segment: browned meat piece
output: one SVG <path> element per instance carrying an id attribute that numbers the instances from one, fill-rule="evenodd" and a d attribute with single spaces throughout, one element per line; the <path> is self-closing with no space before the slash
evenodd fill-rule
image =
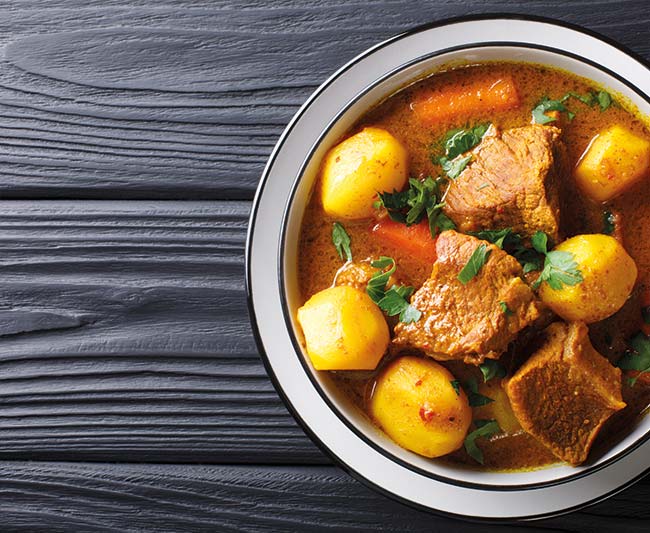
<path id="1" fill-rule="evenodd" d="M 470 236 L 451 231 L 442 232 L 436 242 L 437 258 L 430 277 L 414 295 L 411 303 L 423 313 L 419 321 L 407 324 L 400 323 L 396 326 L 393 344 L 395 348 L 417 348 L 437 360 L 463 360 L 468 363 L 479 364 L 486 358 L 498 358 L 522 329 L 539 317 L 541 306 L 528 286 L 521 278 L 522 268 L 515 259 L 494 245 Z M 467 263 L 475 250 L 480 244 L 485 244 L 491 252 L 486 262 L 475 277 L 464 286 L 456 277 Z"/>
<path id="2" fill-rule="evenodd" d="M 587 326 L 582 323 L 567 324 L 558 322 L 550 325 L 544 332 L 541 346 L 504 386 L 515 414 L 524 429 L 543 443 L 559 458 L 574 465 L 580 464 L 586 460 L 591 446 L 603 424 L 615 412 L 625 407 L 621 394 L 621 371 L 613 366 L 593 348 L 589 339 Z"/>
<path id="3" fill-rule="evenodd" d="M 473 160 L 459 177 L 451 183 L 446 198 L 445 212 L 456 224 L 461 231 L 468 232 L 484 229 L 497 229 L 511 227 L 515 232 L 530 236 L 538 230 L 545 231 L 556 243 L 558 239 L 559 215 L 559 197 L 555 166 L 554 150 L 559 143 L 560 130 L 552 126 L 533 125 L 506 130 L 501 135 L 494 129 L 488 132 L 479 146 L 473 150 Z"/>
<path id="4" fill-rule="evenodd" d="M 365 292 L 368 282 L 379 270 L 371 265 L 372 258 L 367 260 L 356 262 L 348 262 L 339 269 L 335 277 L 334 286 L 345 285 L 350 286 Z M 387 283 L 388 287 L 399 283 L 394 274 L 389 279 Z"/>

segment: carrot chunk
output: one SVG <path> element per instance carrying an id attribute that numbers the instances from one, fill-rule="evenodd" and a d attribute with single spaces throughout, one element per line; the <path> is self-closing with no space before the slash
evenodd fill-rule
<path id="1" fill-rule="evenodd" d="M 384 244 L 393 248 L 400 253 L 400 255 L 408 256 L 426 263 L 432 264 L 436 261 L 435 239 L 431 236 L 427 220 L 426 219 L 419 223 L 411 226 L 396 222 L 388 218 L 385 218 L 373 227 L 372 231 Z"/>
<path id="2" fill-rule="evenodd" d="M 518 107 L 520 103 L 519 95 L 513 79 L 509 76 L 505 75 L 497 77 L 490 77 L 471 81 L 457 85 L 438 87 L 424 93 L 411 103 L 411 108 L 424 124 L 433 124 L 441 122 L 450 122 L 469 118 L 478 114 L 482 115 L 497 111 L 504 111 Z"/>

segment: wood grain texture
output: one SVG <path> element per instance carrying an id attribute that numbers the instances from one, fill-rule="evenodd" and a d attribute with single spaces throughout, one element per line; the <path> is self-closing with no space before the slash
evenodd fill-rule
<path id="1" fill-rule="evenodd" d="M 5 201 L 0 204 L 0 458 L 200 462 L 319 463 L 328 462 L 296 425 L 275 393 L 260 362 L 248 323 L 243 282 L 244 243 L 249 204 L 240 202 L 49 202 Z"/>
<path id="2" fill-rule="evenodd" d="M 152 0 L 130 2 L 25 0 L 0 6 L 0 198 L 88 198 L 251 199 L 266 159 L 282 129 L 310 93 L 338 67 L 373 44 L 422 23 L 460 15 L 490 12 L 518 12 L 555 17 L 605 33 L 650 59 L 649 14 L 646 0 L 622 0 L 613 5 L 610 0 L 466 1 L 441 0 L 427 3 L 400 1 L 348 2 L 344 0 L 304 1 L 192 1 L 159 3 Z"/>
<path id="3" fill-rule="evenodd" d="M 538 522 L 500 525 L 472 524 L 417 511 L 376 494 L 333 467 L 236 467 L 185 465 L 121 465 L 53 463 L 6 463 L 0 463 L 0 513 L 4 524 L 11 524 L 11 531 L 42 531 L 45 523 L 54 531 L 104 531 L 121 532 L 164 531 L 274 532 L 345 531 L 495 533 L 499 531 L 540 533 L 553 531 L 580 532 L 615 532 L 636 533 L 647 532 L 650 513 L 645 503 L 650 496 L 650 484 L 644 483 L 592 508 L 563 517 Z"/>

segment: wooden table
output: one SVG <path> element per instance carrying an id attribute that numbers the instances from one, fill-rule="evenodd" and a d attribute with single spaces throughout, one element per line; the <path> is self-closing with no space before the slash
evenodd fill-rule
<path id="1" fill-rule="evenodd" d="M 286 123 L 309 94 L 336 68 L 369 46 L 417 24 L 460 14 L 507 11 L 552 16 L 604 33 L 650 59 L 650 6 L 644 0 L 412 2 L 400 1 L 351 4 L 344 0 L 253 2 L 184 1 L 29 0 L 0 6 L 0 336 L 0 531 L 308 531 L 312 530 L 451 531 L 497 531 L 502 527 L 468 524 L 414 511 L 374 493 L 338 470 L 301 431 L 279 400 L 261 364 L 249 326 L 244 293 L 244 242 L 251 199 L 266 159 Z M 507 526 L 508 530 L 555 531 L 650 531 L 650 482 L 646 481 L 603 503 L 573 515 L 537 523 Z"/>

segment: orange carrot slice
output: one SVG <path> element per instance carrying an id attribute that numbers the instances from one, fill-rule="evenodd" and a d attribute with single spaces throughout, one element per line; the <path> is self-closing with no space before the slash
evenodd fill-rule
<path id="1" fill-rule="evenodd" d="M 438 87 L 422 93 L 416 100 L 411 103 L 411 108 L 424 124 L 432 124 L 443 122 L 451 122 L 497 111 L 504 111 L 516 108 L 520 105 L 520 98 L 514 81 L 511 76 L 504 75 L 496 77 L 488 77 L 457 85 Z"/>
<path id="2" fill-rule="evenodd" d="M 425 263 L 432 264 L 436 259 L 435 239 L 431 236 L 427 219 L 417 224 L 410 226 L 390 220 L 389 218 L 385 218 L 374 226 L 372 229 L 373 234 L 381 239 L 382 243 L 393 248 L 402 255 L 412 257 Z"/>

